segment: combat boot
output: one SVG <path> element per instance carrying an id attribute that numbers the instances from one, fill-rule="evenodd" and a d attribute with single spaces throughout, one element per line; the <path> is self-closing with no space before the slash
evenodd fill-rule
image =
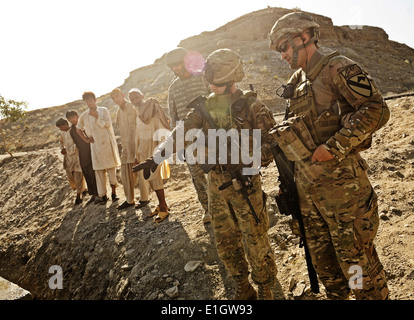
<path id="1" fill-rule="evenodd" d="M 274 300 L 274 296 L 272 291 L 271 290 L 269 285 L 265 285 L 261 284 L 258 287 L 258 292 L 259 300 Z"/>
<path id="2" fill-rule="evenodd" d="M 234 298 L 234 300 L 257 300 L 257 293 L 256 291 L 250 283 L 247 277 L 235 277 L 234 279 L 236 283 L 236 292 Z"/>

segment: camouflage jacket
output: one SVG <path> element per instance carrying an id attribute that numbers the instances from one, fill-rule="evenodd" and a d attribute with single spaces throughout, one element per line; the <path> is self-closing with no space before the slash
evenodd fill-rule
<path id="1" fill-rule="evenodd" d="M 310 89 L 312 93 L 316 109 L 313 123 L 323 123 L 321 116 L 329 110 L 333 110 L 339 115 L 338 119 L 339 123 L 338 130 L 335 130 L 326 141 L 321 141 L 331 153 L 338 158 L 344 158 L 349 153 L 356 150 L 363 149 L 370 145 L 373 133 L 387 122 L 389 118 L 389 109 L 371 77 L 357 64 L 353 61 L 341 55 L 337 55 L 330 58 L 324 66 L 310 82 Z M 300 69 L 295 72 L 290 81 L 300 83 L 294 79 L 299 79 L 303 74 L 307 77 L 315 67 L 325 56 L 318 50 L 312 57 L 306 69 L 304 70 Z"/>

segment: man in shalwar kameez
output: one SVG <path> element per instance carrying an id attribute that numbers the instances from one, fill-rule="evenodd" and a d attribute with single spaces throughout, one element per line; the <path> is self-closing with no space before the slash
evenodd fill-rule
<path id="1" fill-rule="evenodd" d="M 77 194 L 75 202 L 75 205 L 79 205 L 82 201 L 81 194 L 87 189 L 84 177 L 80 166 L 78 150 L 70 134 L 70 129 L 68 121 L 65 119 L 61 118 L 57 120 L 56 125 L 59 128 L 61 132 L 59 139 L 60 144 L 61 148 L 61 152 L 64 156 L 63 167 L 67 174 L 68 181 L 72 189 L 76 190 Z"/>
<path id="2" fill-rule="evenodd" d="M 137 177 L 137 173 L 131 171 L 134 164 L 135 156 L 135 141 L 136 125 L 137 111 L 130 101 L 126 100 L 123 92 L 118 87 L 111 92 L 111 98 L 119 107 L 116 114 L 116 123 L 120 131 L 120 135 L 122 148 L 121 159 L 121 176 L 124 192 L 126 199 L 122 204 L 118 206 L 118 210 L 122 210 L 135 205 L 134 194 L 134 187 Z"/>
<path id="3" fill-rule="evenodd" d="M 91 142 L 91 152 L 93 168 L 95 170 L 98 193 L 99 197 L 95 203 L 107 204 L 107 195 L 106 176 L 108 175 L 112 191 L 112 202 L 119 199 L 116 194 L 117 181 L 116 174 L 116 169 L 121 163 L 117 144 L 109 111 L 106 107 L 98 107 L 96 104 L 96 98 L 93 92 L 85 92 L 82 97 L 89 109 L 82 114 L 78 122 L 77 129 L 79 134 L 84 134 L 85 141 Z"/>
<path id="4" fill-rule="evenodd" d="M 136 130 L 136 164 L 143 162 L 152 155 L 154 151 L 163 138 L 167 136 L 170 131 L 169 120 L 156 99 L 152 98 L 144 101 L 144 96 L 139 89 L 134 88 L 129 91 L 129 99 L 137 109 L 138 115 L 136 121 L 137 125 Z M 141 194 L 141 199 L 140 204 L 147 204 L 149 201 L 149 185 L 154 190 L 157 196 L 159 203 L 155 210 L 150 215 L 150 217 L 154 216 L 154 221 L 158 223 L 163 221 L 169 214 L 169 210 L 165 198 L 163 182 L 163 178 L 169 178 L 168 173 L 165 177 L 161 172 L 169 172 L 169 164 L 165 160 L 151 175 L 146 181 L 141 170 L 138 173 L 140 190 Z"/>

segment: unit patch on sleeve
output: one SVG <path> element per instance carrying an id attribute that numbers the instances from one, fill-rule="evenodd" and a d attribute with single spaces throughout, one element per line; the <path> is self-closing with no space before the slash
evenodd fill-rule
<path id="1" fill-rule="evenodd" d="M 341 73 L 341 74 L 345 79 L 348 86 L 352 91 L 364 97 L 371 97 L 373 89 L 370 81 L 358 65 L 354 64 L 346 67 Z"/>

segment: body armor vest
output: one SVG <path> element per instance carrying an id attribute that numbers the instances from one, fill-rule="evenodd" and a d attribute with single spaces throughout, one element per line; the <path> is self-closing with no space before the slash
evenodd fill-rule
<path id="1" fill-rule="evenodd" d="M 312 88 L 312 83 L 316 78 L 324 67 L 328 64 L 331 58 L 339 55 L 339 53 L 335 52 L 320 60 L 307 74 L 301 69 L 294 73 L 287 85 L 293 87 L 293 93 L 290 98 L 288 110 L 288 117 L 296 116 L 302 117 L 311 134 L 315 144 L 319 145 L 324 143 L 341 128 L 339 109 L 338 106 L 339 102 L 323 112 L 322 114 L 318 115 L 317 107 Z"/>
<path id="2" fill-rule="evenodd" d="M 243 129 L 251 129 L 249 124 L 246 120 L 250 111 L 248 107 L 250 105 L 252 100 L 256 98 L 257 94 L 253 91 L 240 91 L 236 97 L 232 99 L 228 96 L 211 94 L 206 101 L 206 109 L 213 121 L 217 129 L 220 128 L 227 130 L 234 128 L 238 130 Z"/>

